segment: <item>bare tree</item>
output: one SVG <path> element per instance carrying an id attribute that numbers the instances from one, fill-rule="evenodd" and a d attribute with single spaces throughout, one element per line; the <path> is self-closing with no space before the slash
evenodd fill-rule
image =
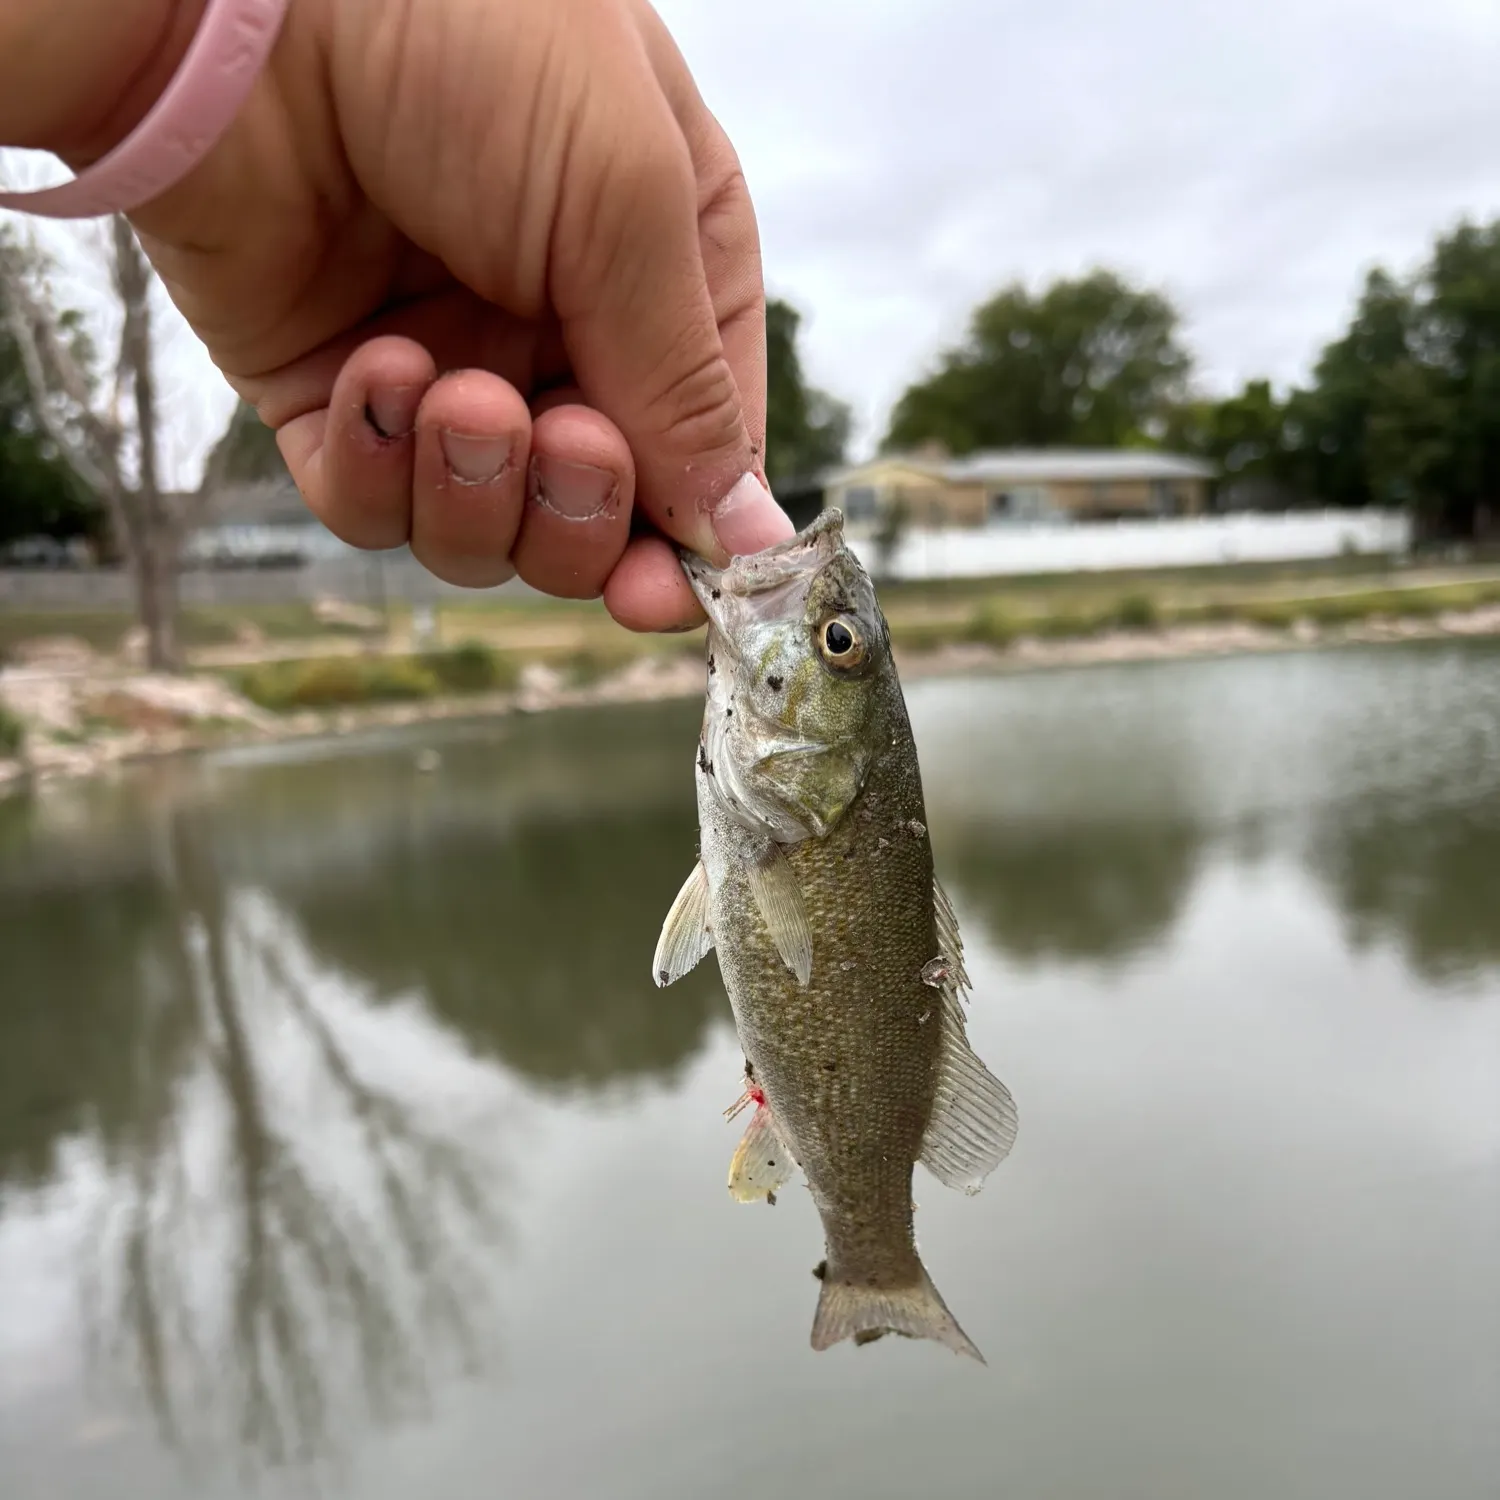
<path id="1" fill-rule="evenodd" d="M 338 984 L 303 942 L 293 918 L 266 893 L 238 885 L 224 868 L 208 808 L 168 787 L 154 806 L 152 847 L 175 914 L 157 1006 L 134 1059 L 141 1116 L 86 1239 L 83 1293 L 95 1379 L 122 1378 L 146 1400 L 162 1442 L 197 1462 L 227 1441 L 248 1469 L 295 1464 L 312 1470 L 338 1455 L 341 1424 L 362 1417 L 388 1422 L 423 1409 L 440 1365 L 478 1373 L 491 1355 L 493 1256 L 507 1238 L 497 1199 L 504 1187 L 488 1130 L 463 1131 L 423 1093 L 419 1076 L 406 1088 L 372 1079 L 327 992 Z M 305 1080 L 321 1130 L 300 1129 L 287 1074 Z M 190 1042 L 186 1049 L 158 1046 L 167 1025 Z"/>
<path id="2" fill-rule="evenodd" d="M 105 505 L 116 541 L 134 579 L 138 618 L 145 632 L 147 665 L 154 670 L 176 671 L 182 664 L 178 627 L 178 567 L 184 526 L 190 514 L 219 489 L 230 444 L 222 441 L 213 450 L 196 492 L 173 497 L 163 487 L 160 459 L 161 433 L 152 321 L 154 274 L 128 221 L 118 215 L 111 222 L 107 253 L 111 288 L 122 317 L 112 384 L 102 399 L 63 311 L 52 304 L 39 282 L 40 256 L 14 240 L 0 235 L 0 307 L 19 352 L 37 420 L 77 477 Z M 256 420 L 241 403 L 231 422 Z"/>

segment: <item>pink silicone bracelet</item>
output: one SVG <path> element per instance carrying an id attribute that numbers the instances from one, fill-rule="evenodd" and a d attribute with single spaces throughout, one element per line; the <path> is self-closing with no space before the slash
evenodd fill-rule
<path id="1" fill-rule="evenodd" d="M 290 0 L 209 0 L 201 24 L 179 68 L 158 102 L 125 140 L 73 180 L 52 188 L 26 193 L 0 193 L 0 208 L 55 218 L 85 218 L 133 211 L 178 183 L 203 160 L 233 122 L 272 51 Z"/>

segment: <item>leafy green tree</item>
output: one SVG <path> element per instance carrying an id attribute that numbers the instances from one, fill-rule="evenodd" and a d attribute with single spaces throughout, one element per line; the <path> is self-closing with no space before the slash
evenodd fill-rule
<path id="1" fill-rule="evenodd" d="M 1429 535 L 1472 536 L 1492 525 L 1500 497 L 1500 222 L 1484 226 L 1463 223 L 1437 241 L 1428 262 L 1406 283 L 1379 269 L 1369 274 L 1348 332 L 1324 350 L 1309 390 L 1295 393 L 1288 407 L 1286 437 L 1310 488 L 1323 502 L 1336 505 L 1410 505 Z"/>
<path id="2" fill-rule="evenodd" d="M 6 303 L 0 299 L 0 545 L 28 536 L 49 536 L 60 540 L 97 534 L 103 523 L 103 508 L 76 479 L 54 445 L 36 424 L 19 348 L 9 326 Z"/>
<path id="3" fill-rule="evenodd" d="M 965 342 L 942 355 L 936 372 L 907 389 L 896 405 L 884 446 L 888 450 L 909 449 L 934 440 L 956 455 L 988 447 L 1103 446 L 1137 445 L 1161 434 L 1168 414 L 1180 403 L 1191 360 L 1178 338 L 1178 313 L 1162 294 L 1133 286 L 1113 272 L 1100 269 L 1079 278 L 1058 280 L 1037 295 L 1018 283 L 1004 289 L 974 312 Z"/>
<path id="4" fill-rule="evenodd" d="M 818 471 L 844 462 L 851 424 L 849 407 L 806 382 L 796 344 L 802 316 L 789 304 L 773 297 L 767 303 L 767 422 L 765 470 L 773 489 L 792 481 L 808 479 Z"/>
<path id="5" fill-rule="evenodd" d="M 1256 479 L 1284 486 L 1293 481 L 1298 457 L 1288 446 L 1288 403 L 1278 398 L 1267 380 L 1248 381 L 1241 391 L 1222 400 L 1198 399 L 1184 403 L 1168 415 L 1163 440 L 1167 448 L 1201 457 L 1216 467 L 1224 483 Z"/>
<path id="6" fill-rule="evenodd" d="M 1430 528 L 1440 533 L 1471 535 L 1494 526 L 1500 506 L 1500 218 L 1485 226 L 1465 223 L 1438 241 L 1418 288 L 1411 340 L 1413 371 L 1404 390 L 1388 389 L 1385 412 L 1405 409 L 1410 414 L 1404 480 Z M 1386 435 L 1377 424 L 1377 444 Z"/>
<path id="7" fill-rule="evenodd" d="M 1338 507 L 1359 507 L 1372 503 L 1397 502 L 1403 497 L 1371 471 L 1370 430 L 1396 371 L 1408 363 L 1410 331 L 1414 314 L 1411 292 L 1384 269 L 1369 272 L 1348 331 L 1339 339 L 1327 345 L 1315 367 L 1312 386 L 1294 394 L 1288 406 L 1289 443 L 1298 454 L 1298 466 L 1309 488 L 1322 503 Z"/>

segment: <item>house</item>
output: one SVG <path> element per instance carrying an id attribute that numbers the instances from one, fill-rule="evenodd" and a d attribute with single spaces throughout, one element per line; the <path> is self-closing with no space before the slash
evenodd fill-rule
<path id="1" fill-rule="evenodd" d="M 232 567 L 302 566 L 315 561 L 348 556 L 352 550 L 325 528 L 310 511 L 289 476 L 265 480 L 227 484 L 197 512 L 185 496 L 182 502 L 189 518 L 181 556 L 187 566 Z"/>
<path id="2" fill-rule="evenodd" d="M 1252 475 L 1220 482 L 1215 499 L 1215 510 L 1226 513 L 1281 512 L 1312 507 L 1314 502 L 1301 490 L 1276 479 L 1258 475 Z"/>
<path id="3" fill-rule="evenodd" d="M 830 476 L 824 486 L 824 505 L 841 508 L 853 532 L 875 529 L 899 505 L 912 525 L 932 529 L 961 528 L 1200 514 L 1207 512 L 1213 467 L 1186 456 L 1143 450 L 1093 450 L 1058 448 L 1042 450 L 993 450 L 951 459 L 934 452 L 883 456 Z"/>
<path id="4" fill-rule="evenodd" d="M 830 481 L 843 472 L 842 467 L 821 469 L 805 475 L 780 480 L 772 486 L 777 502 L 799 531 L 812 521 L 824 507 L 826 490 Z"/>

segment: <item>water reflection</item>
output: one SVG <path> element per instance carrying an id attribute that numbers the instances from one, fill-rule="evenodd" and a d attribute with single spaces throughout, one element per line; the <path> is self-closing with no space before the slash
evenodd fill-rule
<path id="1" fill-rule="evenodd" d="M 1025 964 L 1059 960 L 1115 962 L 1127 959 L 1165 939 L 1182 908 L 1194 878 L 1205 835 L 1194 826 L 1125 821 L 1108 823 L 1026 820 L 1008 824 L 968 823 L 948 828 L 940 854 L 940 871 L 983 925 L 984 935 L 1015 962 Z"/>
<path id="2" fill-rule="evenodd" d="M 411 743 L 334 756 L 154 767 L 122 787 L 65 788 L 11 818 L 9 856 L 0 868 L 0 950 L 6 954 L 6 999 L 0 1011 L 0 1185 L 37 1189 L 63 1179 L 77 1142 L 97 1153 L 105 1186 L 80 1238 L 85 1322 L 95 1363 L 144 1395 L 162 1440 L 190 1455 L 226 1441 L 263 1462 L 315 1461 L 356 1418 L 383 1420 L 419 1405 L 434 1367 L 474 1368 L 486 1355 L 510 1118 L 523 1105 L 503 1081 L 591 1089 L 670 1078 L 729 1014 L 712 965 L 663 993 L 649 979 L 649 944 L 696 848 L 690 781 L 678 764 L 693 727 L 668 712 L 612 720 L 610 775 L 600 776 L 596 741 L 537 722 L 513 737 L 455 734 L 438 777 L 418 774 Z M 454 1113 L 451 1074 L 467 1075 L 474 1107 Z"/>
<path id="3" fill-rule="evenodd" d="M 1424 808 L 1383 799 L 1346 811 L 1346 816 L 1324 830 L 1315 843 L 1313 861 L 1347 921 L 1353 941 L 1362 948 L 1388 942 L 1397 948 L 1418 972 L 1434 981 L 1446 981 L 1500 966 L 1500 811 L 1493 798 Z"/>
<path id="4" fill-rule="evenodd" d="M 649 966 L 656 933 L 696 853 L 697 832 L 690 774 L 696 705 L 670 705 L 663 709 L 547 718 L 445 746 L 440 774 L 417 776 L 409 747 L 366 757 L 350 767 L 340 760 L 255 773 L 252 815 L 238 801 L 224 803 L 217 816 L 246 867 L 294 911 L 306 938 L 326 960 L 385 998 L 418 991 L 432 1014 L 462 1031 L 470 1046 L 537 1084 L 592 1088 L 634 1081 L 664 1083 L 701 1047 L 709 1026 L 730 1016 L 712 963 L 664 991 L 652 984 Z"/>
<path id="5" fill-rule="evenodd" d="M 806 1248 L 784 1228 L 720 1214 L 724 1141 L 710 1131 L 722 1080 L 688 1068 L 728 1019 L 714 963 L 660 992 L 647 971 L 652 940 L 696 848 L 689 756 L 699 709 L 686 705 L 443 729 L 439 771 L 421 774 L 412 736 L 184 763 L 0 807 L 0 1256 L 44 1210 L 66 1217 L 94 1370 L 139 1400 L 162 1440 L 193 1459 L 233 1449 L 255 1464 L 312 1464 L 342 1446 L 365 1460 L 360 1494 L 384 1500 L 422 1483 L 475 1494 L 515 1469 L 579 1474 L 578 1488 L 695 1495 L 731 1468 L 733 1371 L 744 1367 L 832 1495 L 877 1466 L 879 1432 L 953 1372 L 912 1363 L 789 1364 L 805 1336 Z M 1455 1055 L 1481 1055 L 1486 1009 L 1422 1003 L 1450 980 L 1500 972 L 1492 872 L 1500 866 L 1500 657 L 1388 652 L 921 686 L 912 695 L 939 867 L 965 914 L 978 986 L 974 1018 L 1026 1094 L 1035 1125 L 1000 1194 L 962 1203 L 923 1199 L 935 1240 L 973 1259 L 967 1302 L 1019 1332 L 1021 1384 L 957 1385 L 933 1478 L 940 1493 L 973 1493 L 995 1477 L 994 1402 L 1026 1404 L 1044 1437 L 1010 1446 L 1020 1474 L 1070 1451 L 1057 1412 L 1118 1413 L 1120 1389 L 1159 1402 L 1165 1431 L 1202 1392 L 1167 1366 L 1089 1389 L 1136 1339 L 1099 1338 L 1099 1309 L 1149 1306 L 1152 1337 L 1242 1381 L 1249 1405 L 1296 1390 L 1295 1407 L 1336 1406 L 1375 1358 L 1288 1372 L 1254 1339 L 1295 1301 L 1298 1334 L 1323 1309 L 1329 1362 L 1404 1288 L 1431 1340 L 1379 1321 L 1385 1351 L 1468 1349 L 1469 1308 L 1443 1333 L 1441 1294 L 1467 1286 L 1468 1247 L 1488 1244 L 1487 1189 L 1447 1189 L 1453 1160 L 1487 1184 L 1463 1087 L 1450 1118 L 1435 1110 Z M 700 1326 L 764 1256 L 787 1268 L 747 1313 L 745 1341 L 706 1342 Z M 1381 1228 L 1429 1228 L 1339 1318 L 1338 1288 Z M 76 1474 L 8 1413 L 0 1379 L 0 1469 L 16 1451 L 45 1479 Z M 440 1423 L 405 1450 L 370 1433 L 432 1400 Z M 579 1426 L 611 1411 L 609 1459 L 591 1469 Z M 174 1492 L 154 1448 L 133 1451 L 142 1494 Z M 1263 1089 L 1286 1055 L 1300 1059 L 1281 1109 L 1268 1121 Z M 111 1478 L 26 1487 L 20 1493 L 118 1494 Z M 1399 950 L 1407 963 L 1358 963 L 1349 936 Z M 5 1320 L 0 1302 L 0 1378 L 25 1365 Z M 1457 1269 L 1424 1280 L 1409 1269 L 1448 1244 Z M 444 1381 L 483 1368 L 492 1381 L 467 1404 Z M 826 1455 L 797 1413 L 836 1415 Z M 1194 1345 L 1193 1284 L 1219 1324 Z M 664 1396 L 636 1377 L 645 1363 L 679 1372 Z M 1352 1184 L 1341 1238 L 1326 1180 Z M 1101 1139 L 1131 1171 L 1100 1175 Z M 1426 1096 L 1389 1085 L 1426 1067 Z M 1224 1358 L 1238 1308 L 1251 1332 Z M 1171 1212 L 1132 1217 L 1156 1193 Z M 670 1451 L 680 1482 L 651 1470 Z M 1276 1256 L 1256 1236 L 1275 1223 Z"/>
<path id="6" fill-rule="evenodd" d="M 180 951 L 170 896 L 161 883 L 144 869 L 85 900 L 76 891 L 47 888 L 6 892 L 3 907 L 4 998 L 0 1016 L 0 1180 L 38 1188 L 57 1173 L 60 1143 L 86 1132 L 95 1137 L 110 1167 L 118 1166 L 158 1132 L 171 1096 L 155 1085 L 180 1075 L 196 1041 L 189 1010 L 178 1004 L 156 1005 L 151 996 L 172 991 L 172 975 L 179 974 Z M 150 1068 L 151 1083 L 141 1077 L 142 1065 Z"/>
<path id="7" fill-rule="evenodd" d="M 1425 978 L 1442 984 L 1500 966 L 1495 876 L 1500 859 L 1500 652 L 1491 642 L 1450 646 L 1081 672 L 1042 679 L 936 686 L 928 695 L 923 762 L 940 871 L 998 949 L 1019 965 L 1067 961 L 1113 966 L 1167 942 L 1204 869 L 1217 861 L 1251 867 L 1278 858 L 1308 869 L 1325 888 L 1359 946 L 1393 946 Z"/>
<path id="8" fill-rule="evenodd" d="M 20 1103 L 0 1114 L 0 1158 L 8 1177 L 34 1183 L 54 1170 L 63 1138 L 85 1132 L 103 1155 L 105 1186 L 79 1239 L 84 1323 L 95 1364 L 144 1397 L 162 1440 L 191 1456 L 227 1441 L 249 1460 L 313 1462 L 324 1455 L 358 1392 L 366 1416 L 387 1420 L 420 1403 L 435 1365 L 476 1366 L 484 1357 L 492 1257 L 501 1241 L 502 1166 L 490 1144 L 503 1139 L 503 1111 L 482 1091 L 466 1112 L 432 1096 L 434 1077 L 410 1051 L 386 1057 L 346 980 L 319 961 L 284 908 L 264 892 L 226 879 L 205 807 L 169 791 L 151 801 L 151 870 L 87 901 L 41 896 L 8 920 L 38 922 L 49 941 L 6 947 L 30 958 L 17 970 L 24 1004 L 0 1008 L 0 1055 Z"/>
<path id="9" fill-rule="evenodd" d="M 727 1005 L 712 963 L 663 991 L 649 979 L 650 944 L 695 852 L 695 827 L 679 810 L 646 806 L 582 821 L 542 819 L 518 823 L 501 840 L 481 829 L 451 829 L 410 849 L 388 879 L 365 885 L 322 882 L 281 887 L 295 904 L 310 942 L 330 960 L 390 996 L 419 985 L 432 1011 L 463 1031 L 472 1045 L 539 1082 L 591 1086 L 637 1077 L 664 1080 L 697 1050 L 712 1019 L 727 1018 Z"/>

